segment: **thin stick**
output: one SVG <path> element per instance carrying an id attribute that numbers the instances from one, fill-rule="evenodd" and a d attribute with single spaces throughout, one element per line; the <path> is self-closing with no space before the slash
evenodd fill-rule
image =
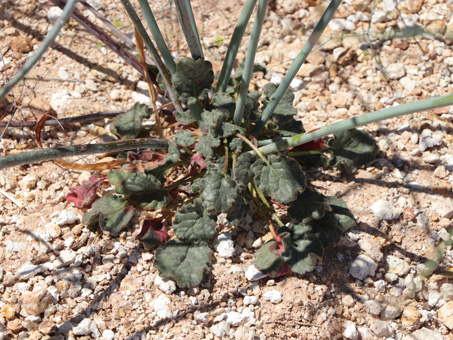
<path id="1" fill-rule="evenodd" d="M 4 195 L 4 196 L 10 200 L 20 208 L 22 208 L 22 204 L 16 200 L 16 199 L 6 192 L 1 189 L 0 190 L 0 194 Z"/>

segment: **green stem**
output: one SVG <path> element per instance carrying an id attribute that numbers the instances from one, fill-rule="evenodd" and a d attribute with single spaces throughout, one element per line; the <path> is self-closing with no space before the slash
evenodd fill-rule
<path id="1" fill-rule="evenodd" d="M 165 190 L 170 190 L 186 183 L 192 182 L 196 179 L 201 177 L 205 174 L 204 173 L 200 173 L 200 174 L 195 175 L 185 179 L 181 180 L 169 185 L 164 187 Z"/>
<path id="2" fill-rule="evenodd" d="M 264 195 L 261 190 L 257 187 L 255 183 L 254 184 L 254 189 L 258 196 L 269 211 L 271 212 L 272 216 L 275 220 L 278 223 L 279 227 L 283 227 L 284 225 L 283 223 L 277 215 L 272 207 L 269 203 Z"/>
<path id="3" fill-rule="evenodd" d="M 237 102 L 233 120 L 235 124 L 239 126 L 241 125 L 249 87 L 250 81 L 253 74 L 253 68 L 255 57 L 260 35 L 264 20 L 268 3 L 268 0 L 259 0 L 258 10 L 252 32 L 249 45 L 247 51 L 243 73 Z"/>
<path id="4" fill-rule="evenodd" d="M 138 0 L 146 21 L 149 27 L 153 37 L 155 41 L 170 72 L 172 75 L 176 70 L 176 64 L 171 54 L 159 28 L 156 21 L 152 11 L 149 5 L 148 0 Z"/>
<path id="5" fill-rule="evenodd" d="M 68 19 L 71 15 L 78 0 L 69 0 L 65 6 L 62 14 L 57 20 L 55 24 L 41 44 L 38 48 L 33 56 L 25 62 L 25 63 L 15 76 L 6 84 L 4 88 L 0 90 L 0 100 L 4 98 L 9 91 L 19 82 L 20 82 L 39 60 L 45 52 L 54 41 L 62 28 Z"/>
<path id="6" fill-rule="evenodd" d="M 17 154 L 0 157 L 0 170 L 11 167 L 27 164 L 40 162 L 67 157 L 94 154 L 123 151 L 137 149 L 168 149 L 168 143 L 166 140 L 156 139 L 137 139 L 135 140 L 128 140 L 116 142 L 98 144 L 76 145 L 63 147 L 49 148 L 25 152 Z"/>
<path id="7" fill-rule="evenodd" d="M 228 83 L 234 64 L 240 44 L 246 28 L 249 21 L 257 0 L 247 0 L 242 10 L 238 20 L 230 42 L 221 71 L 219 77 L 216 92 L 225 92 L 227 87 Z"/>
<path id="8" fill-rule="evenodd" d="M 365 114 L 328 125 L 310 133 L 306 133 L 294 136 L 295 137 L 286 137 L 279 141 L 258 148 L 258 151 L 264 155 L 281 151 L 300 145 L 325 136 L 354 128 L 383 120 L 400 116 L 421 111 L 433 109 L 446 106 L 453 105 L 453 94 L 447 94 L 447 95 L 426 99 L 410 103 L 400 105 Z"/>
<path id="9" fill-rule="evenodd" d="M 193 59 L 197 60 L 203 57 L 203 53 L 198 32 L 191 5 L 189 0 L 175 0 L 175 3 L 178 15 L 178 21 L 179 21 L 190 50 Z"/>
<path id="10" fill-rule="evenodd" d="M 268 104 L 264 110 L 261 118 L 253 130 L 253 133 L 260 131 L 265 125 L 268 120 L 272 115 L 275 109 L 294 78 L 310 52 L 319 39 L 323 32 L 324 31 L 342 0 L 332 0 L 314 30 L 298 55 L 292 64 L 281 83 L 270 99 Z"/>

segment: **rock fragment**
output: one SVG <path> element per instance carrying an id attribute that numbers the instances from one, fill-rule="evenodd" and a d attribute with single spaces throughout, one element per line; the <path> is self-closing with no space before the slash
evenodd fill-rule
<path id="1" fill-rule="evenodd" d="M 361 280 L 365 279 L 368 276 L 374 276 L 377 268 L 377 264 L 369 257 L 365 255 L 359 255 L 351 264 L 349 271 L 350 275 L 351 275 L 355 278 Z"/>

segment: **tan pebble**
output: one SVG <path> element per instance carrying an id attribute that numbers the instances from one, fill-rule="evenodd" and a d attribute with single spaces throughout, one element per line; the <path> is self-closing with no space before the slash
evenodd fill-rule
<path id="1" fill-rule="evenodd" d="M 396 48 L 398 48 L 402 50 L 407 50 L 409 46 L 409 44 L 407 40 L 399 38 L 394 38 L 392 41 L 392 45 Z"/>
<path id="2" fill-rule="evenodd" d="M 352 296 L 348 294 L 349 295 L 347 295 L 342 298 L 342 302 L 344 306 L 348 307 L 352 307 L 353 306 L 355 302 Z"/>
<path id="3" fill-rule="evenodd" d="M 0 312 L 5 316 L 7 320 L 13 320 L 16 312 L 15 311 L 14 307 L 10 306 L 12 305 L 6 304 L 8 305 L 3 306 L 3 308 L 1 308 Z"/>
<path id="4" fill-rule="evenodd" d="M 23 330 L 24 328 L 20 319 L 16 319 L 9 322 L 8 323 L 7 328 L 11 331 L 16 334 Z"/>
<path id="5" fill-rule="evenodd" d="M 11 41 L 11 49 L 15 52 L 23 53 L 27 53 L 31 51 L 32 49 L 32 45 L 29 39 L 20 36 L 15 38 Z"/>
<path id="6" fill-rule="evenodd" d="M 442 306 L 438 311 L 438 317 L 441 322 L 447 327 L 451 330 L 453 329 L 453 301 L 450 301 Z"/>
<path id="7" fill-rule="evenodd" d="M 53 322 L 47 321 L 45 321 L 40 323 L 38 328 L 41 333 L 45 335 L 49 334 L 55 331 L 56 330 L 56 326 Z"/>
<path id="8" fill-rule="evenodd" d="M 416 308 L 412 306 L 409 306 L 404 308 L 401 318 L 402 324 L 406 326 L 411 326 L 419 322 L 421 318 L 421 314 Z"/>

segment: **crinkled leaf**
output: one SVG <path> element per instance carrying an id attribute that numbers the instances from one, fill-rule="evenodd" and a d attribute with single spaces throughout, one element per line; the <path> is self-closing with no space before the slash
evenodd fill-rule
<path id="1" fill-rule="evenodd" d="M 153 175 L 149 173 L 143 172 L 124 170 L 120 170 L 118 171 L 110 171 L 108 175 L 109 181 L 114 185 L 116 185 L 115 192 L 119 194 L 130 195 L 139 195 L 152 193 L 159 192 L 162 188 L 162 184 L 160 180 Z"/>
<path id="2" fill-rule="evenodd" d="M 88 228 L 95 231 L 99 225 L 102 230 L 108 231 L 116 235 L 120 233 L 129 223 L 134 215 L 134 211 L 132 207 L 126 206 L 126 202 L 123 198 L 111 195 L 108 195 L 103 197 L 94 203 L 91 210 L 84 215 L 83 222 Z"/>
<path id="3" fill-rule="evenodd" d="M 208 171 L 204 177 L 201 186 L 201 197 L 203 205 L 209 213 L 220 213 L 229 211 L 238 196 L 238 189 L 236 183 L 228 175 L 224 175 L 220 172 L 216 171 Z"/>
<path id="4" fill-rule="evenodd" d="M 307 219 L 319 219 L 324 216 L 326 211 L 330 210 L 330 206 L 326 201 L 326 197 L 320 193 L 308 188 L 301 193 L 297 194 L 297 199 L 291 203 L 290 207 L 288 208 L 288 212 L 292 218 L 296 219 L 298 222 L 302 222 Z"/>
<path id="5" fill-rule="evenodd" d="M 255 254 L 255 258 L 254 265 L 261 271 L 271 277 L 281 276 L 288 273 L 287 272 L 288 267 L 285 263 L 280 253 L 284 250 L 282 244 L 279 245 L 274 239 L 262 245 L 259 250 Z M 284 236 L 289 238 L 289 235 Z"/>
<path id="6" fill-rule="evenodd" d="M 184 58 L 178 63 L 176 71 L 172 76 L 172 82 L 180 100 L 186 103 L 189 97 L 194 97 L 198 98 L 207 92 L 203 90 L 208 90 L 211 88 L 214 78 L 214 74 L 212 69 L 212 65 L 209 61 L 205 61 L 202 57 L 196 61 L 191 58 Z"/>
<path id="7" fill-rule="evenodd" d="M 190 242 L 195 242 L 199 240 L 208 241 L 215 235 L 216 227 L 217 217 L 208 213 L 202 206 L 200 201 L 196 200 L 193 204 L 188 204 L 184 206 L 176 212 L 173 223 L 173 226 L 175 233 L 180 240 Z"/>
<path id="8" fill-rule="evenodd" d="M 259 111 L 259 105 L 260 107 L 259 99 L 261 95 L 258 91 L 253 91 L 255 92 L 251 92 L 247 95 L 246 102 L 244 109 L 244 119 L 249 121 L 254 122 L 258 121 L 261 117 L 261 115 Z"/>
<path id="9" fill-rule="evenodd" d="M 222 137 L 223 135 L 223 124 L 226 120 L 228 118 L 226 113 L 220 110 L 215 109 L 211 111 L 206 111 L 208 110 L 203 111 L 201 116 L 203 121 L 209 129 L 210 132 L 213 136 L 218 137 Z"/>
<path id="10" fill-rule="evenodd" d="M 113 134 L 114 134 L 125 139 L 132 139 L 137 137 L 143 129 L 142 126 L 142 122 L 144 118 L 148 118 L 150 115 L 147 110 L 147 105 L 143 104 L 136 103 L 132 108 L 124 114 L 116 117 L 113 120 L 110 128 Z"/>
<path id="11" fill-rule="evenodd" d="M 283 242 L 285 250 L 282 253 L 282 257 L 286 264 L 290 267 L 292 271 L 301 275 L 311 271 L 315 268 L 315 258 L 322 258 L 323 254 L 323 247 L 318 238 L 312 236 L 306 239 L 294 240 L 291 238 L 283 238 L 282 242 Z"/>
<path id="12" fill-rule="evenodd" d="M 202 280 L 204 272 L 208 267 L 211 261 L 211 253 L 208 246 L 203 242 L 196 244 L 185 242 L 178 240 L 170 240 L 163 249 L 158 249 L 154 263 L 159 271 L 160 276 L 173 278 L 181 288 L 186 287 L 190 288 L 198 286 Z"/>
<path id="13" fill-rule="evenodd" d="M 378 148 L 374 139 L 366 132 L 362 130 L 353 129 L 341 132 L 335 135 L 335 138 L 328 141 L 332 151 L 332 157 L 330 161 L 330 165 L 335 166 L 340 166 L 348 173 L 354 173 L 362 166 L 372 161 L 378 152 Z"/>
<path id="14" fill-rule="evenodd" d="M 181 130 L 177 132 L 175 136 L 176 143 L 183 146 L 190 146 L 194 144 L 195 142 L 195 140 L 192 134 L 189 130 Z"/>
<path id="15" fill-rule="evenodd" d="M 162 222 L 162 218 L 152 218 L 150 219 L 145 219 L 143 223 L 142 227 L 139 233 L 136 237 L 139 241 L 143 243 L 146 249 L 150 249 L 164 243 L 168 238 L 168 234 L 167 230 L 165 226 Z"/>
<path id="16" fill-rule="evenodd" d="M 176 113 L 176 120 L 181 123 L 186 125 L 191 123 L 195 122 L 195 119 L 192 114 L 190 110 L 186 110 L 186 111 Z"/>
<path id="17" fill-rule="evenodd" d="M 324 248 L 339 242 L 343 233 L 343 231 L 338 222 L 333 212 L 326 212 L 325 216 L 321 219 L 317 220 L 313 220 L 308 223 L 312 228 L 310 234 L 317 237 L 321 242 Z"/>
<path id="18" fill-rule="evenodd" d="M 141 208 L 145 210 L 157 210 L 161 209 L 167 205 L 168 201 L 168 192 L 163 190 L 153 194 L 139 195 L 134 195 L 130 197 L 130 203 L 137 205 Z"/>
<path id="19" fill-rule="evenodd" d="M 245 65 L 245 59 L 236 69 L 231 79 L 232 80 L 234 85 L 238 85 L 241 82 Z M 260 72 L 264 74 L 262 75 L 266 75 L 267 71 L 265 67 L 259 64 L 255 64 L 254 63 L 252 72 L 255 73 Z"/>
<path id="20" fill-rule="evenodd" d="M 248 153 L 242 153 L 237 159 L 234 169 L 234 179 L 240 184 L 245 186 L 252 181 L 254 174 L 252 170 L 252 165 L 256 160 L 256 155 Z"/>
<path id="21" fill-rule="evenodd" d="M 180 154 L 177 146 L 176 143 L 169 141 L 168 144 L 168 152 L 166 156 L 164 157 L 164 161 L 167 162 L 171 163 L 175 163 L 179 160 Z"/>
<path id="22" fill-rule="evenodd" d="M 214 94 L 213 99 L 213 103 L 212 104 L 214 108 L 227 112 L 231 113 L 234 112 L 236 105 L 234 98 L 228 94 L 223 92 L 219 92 Z"/>
<path id="23" fill-rule="evenodd" d="M 245 198 L 241 196 L 238 196 L 235 203 L 234 203 L 232 208 L 228 211 L 227 216 L 227 220 L 230 226 L 238 226 L 242 220 L 247 214 L 250 210 L 250 206 Z"/>
<path id="24" fill-rule="evenodd" d="M 235 137 L 236 138 L 232 138 L 231 143 L 230 141 L 229 147 L 231 150 L 232 151 L 236 153 L 241 153 L 243 148 L 243 140 Z"/>
<path id="25" fill-rule="evenodd" d="M 245 133 L 245 129 L 241 127 L 231 123 L 225 122 L 222 127 L 222 135 L 220 135 L 224 138 L 229 137 L 238 133 L 243 134 Z"/>
<path id="26" fill-rule="evenodd" d="M 329 204 L 342 232 L 344 232 L 356 225 L 356 220 L 344 201 L 334 196 L 329 196 L 325 198 L 328 204 Z"/>
<path id="27" fill-rule="evenodd" d="M 274 111 L 273 116 L 279 115 L 284 116 L 288 116 L 292 117 L 297 114 L 297 109 L 294 108 L 293 104 L 295 97 L 294 93 L 289 89 L 287 89 L 276 107 Z M 266 97 L 264 104 L 266 105 L 269 100 L 276 90 L 278 86 L 273 83 L 268 83 L 263 87 L 263 91 Z"/>
<path id="28" fill-rule="evenodd" d="M 258 187 L 262 190 L 264 194 L 281 203 L 289 203 L 297 198 L 297 194 L 305 189 L 306 183 L 305 176 L 300 166 L 295 160 L 279 155 L 271 155 L 268 159 L 270 166 L 266 164 L 263 160 L 259 159 L 252 165 L 252 170 L 255 176 L 254 179 Z"/>
<path id="29" fill-rule="evenodd" d="M 80 208 L 89 208 L 96 198 L 96 190 L 99 184 L 103 179 L 99 179 L 96 175 L 91 175 L 88 180 L 82 182 L 82 186 L 77 186 L 74 188 L 68 188 L 71 192 L 66 195 L 66 201 L 73 202 L 75 207 Z"/>
<path id="30" fill-rule="evenodd" d="M 195 150 L 205 157 L 212 157 L 214 154 L 212 148 L 217 147 L 221 144 L 219 139 L 214 137 L 210 134 L 205 134 L 200 137 L 200 138 L 198 142 L 195 146 Z"/>

